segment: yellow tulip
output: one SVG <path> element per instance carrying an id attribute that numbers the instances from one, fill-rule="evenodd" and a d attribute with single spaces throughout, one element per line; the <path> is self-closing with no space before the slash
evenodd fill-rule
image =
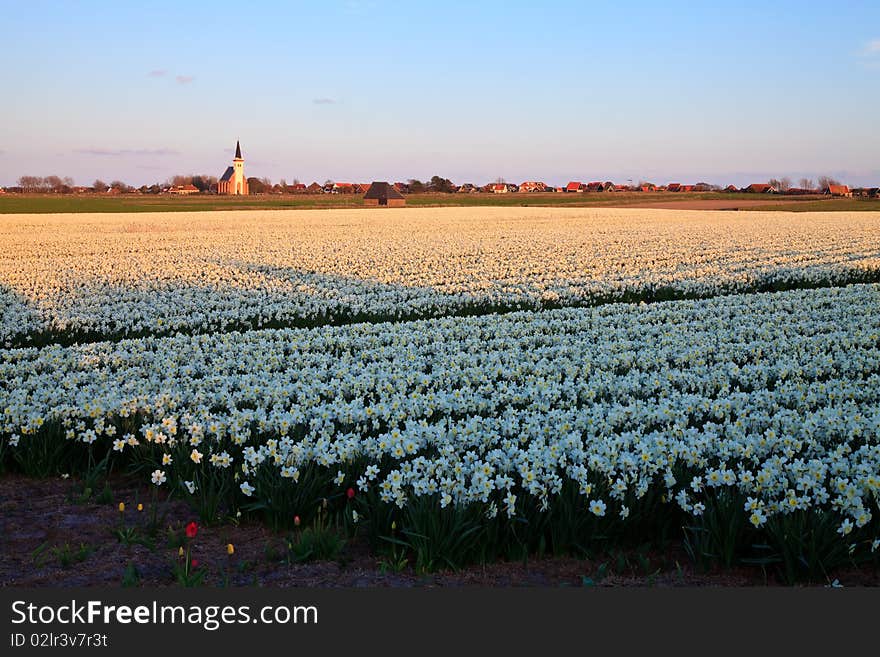
<path id="1" fill-rule="evenodd" d="M 229 555 L 233 555 L 235 550 L 234 551 L 234 546 L 232 543 L 228 543 L 226 547 L 227 553 Z"/>
<path id="2" fill-rule="evenodd" d="M 125 510 L 125 506 L 124 502 L 120 502 L 118 505 L 118 509 L 120 513 L 123 513 Z"/>

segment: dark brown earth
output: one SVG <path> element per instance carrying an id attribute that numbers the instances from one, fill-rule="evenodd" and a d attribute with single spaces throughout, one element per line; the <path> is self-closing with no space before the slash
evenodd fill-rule
<path id="1" fill-rule="evenodd" d="M 369 553 L 365 540 L 351 539 L 336 561 L 301 564 L 284 559 L 286 533 L 276 533 L 257 523 L 229 524 L 200 528 L 192 542 L 193 555 L 205 572 L 204 583 L 211 586 L 330 587 L 396 587 L 631 586 L 758 586 L 778 584 L 772 577 L 755 568 L 739 568 L 721 572 L 699 572 L 681 549 L 670 549 L 666 554 L 646 553 L 647 563 L 635 554 L 620 553 L 591 560 L 571 558 L 548 558 L 472 567 L 459 571 L 416 574 L 410 566 L 396 573 L 382 567 L 382 561 Z M 150 490 L 121 480 L 110 481 L 112 501 L 80 500 L 82 484 L 66 479 L 32 479 L 17 475 L 0 476 L 0 586 L 63 587 L 75 586 L 121 587 L 126 568 L 133 564 L 138 573 L 135 586 L 177 586 L 172 567 L 179 560 L 178 548 L 168 543 L 169 528 L 181 534 L 186 523 L 197 519 L 185 502 L 160 500 L 158 506 L 163 521 L 152 548 L 139 544 L 124 546 L 112 533 L 122 522 L 145 535 L 150 516 Z M 878 573 L 857 571 L 830 574 L 829 582 L 838 579 L 843 586 L 880 584 Z M 127 505 L 123 515 L 117 510 L 120 500 Z M 135 510 L 139 500 L 146 506 L 143 512 Z M 227 554 L 228 543 L 234 544 L 234 555 Z M 70 563 L 64 564 L 65 556 L 75 555 Z"/>

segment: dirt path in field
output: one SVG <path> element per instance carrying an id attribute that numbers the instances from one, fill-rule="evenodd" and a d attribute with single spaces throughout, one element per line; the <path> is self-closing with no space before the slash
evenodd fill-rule
<path id="1" fill-rule="evenodd" d="M 222 526 L 200 527 L 191 547 L 205 573 L 204 583 L 209 586 L 332 587 L 400 587 L 623 586 L 751 586 L 777 583 L 757 569 L 739 568 L 724 572 L 700 573 L 681 548 L 672 547 L 664 553 L 619 551 L 590 560 L 558 557 L 475 566 L 463 570 L 418 574 L 409 562 L 395 573 L 369 552 L 365 539 L 349 540 L 336 560 L 310 563 L 288 563 L 285 546 L 290 532 L 276 533 L 259 524 L 228 522 Z M 125 569 L 137 571 L 133 586 L 177 586 L 172 569 L 179 556 L 169 529 L 181 537 L 185 524 L 197 518 L 183 501 L 159 501 L 160 530 L 150 540 L 125 546 L 113 533 L 121 526 L 134 528 L 141 538 L 146 538 L 151 490 L 119 479 L 109 483 L 112 492 L 102 504 L 82 499 L 80 486 L 68 479 L 37 480 L 9 474 L 0 477 L 0 586 L 45 587 L 96 586 L 114 588 L 122 586 Z M 846 585 L 880 585 L 879 573 L 857 571 L 832 574 Z M 120 500 L 126 503 L 124 515 L 117 510 Z M 146 505 L 143 511 L 136 511 L 138 499 Z M 227 544 L 234 544 L 234 555 L 227 554 Z"/>

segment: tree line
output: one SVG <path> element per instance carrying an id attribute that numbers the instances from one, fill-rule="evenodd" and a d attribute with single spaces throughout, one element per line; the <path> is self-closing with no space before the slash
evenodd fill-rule
<path id="1" fill-rule="evenodd" d="M 840 181 L 830 176 L 819 176 L 816 185 L 812 179 L 806 177 L 798 179 L 798 189 L 812 191 L 825 189 L 832 185 L 842 185 Z M 787 192 L 794 188 L 791 178 L 783 177 L 779 179 L 771 178 L 767 183 L 782 193 Z"/>
<path id="2" fill-rule="evenodd" d="M 120 180 L 113 180 L 109 184 L 97 178 L 88 189 L 98 193 L 105 193 L 111 190 L 118 193 L 128 193 L 136 191 L 143 193 L 161 193 L 171 188 L 192 185 L 200 192 L 209 192 L 216 189 L 218 180 L 216 176 L 201 174 L 177 174 L 164 181 L 136 188 Z M 76 187 L 71 177 L 26 175 L 19 178 L 16 191 L 28 193 L 71 193 L 83 189 Z M 407 179 L 408 193 L 442 192 L 448 193 L 454 191 L 456 187 L 452 181 L 437 174 L 425 182 L 415 178 Z M 254 194 L 267 193 L 284 193 L 292 190 L 284 178 L 274 185 L 269 178 L 251 177 L 247 179 L 250 192 Z M 815 182 L 809 178 L 799 178 L 798 188 L 804 190 L 823 190 L 832 185 L 841 185 L 840 181 L 830 176 L 819 176 Z M 767 183 L 783 194 L 794 188 L 792 180 L 786 176 L 778 179 L 772 178 Z M 700 183 L 709 190 L 721 190 L 720 186 Z M 639 181 L 640 187 L 652 184 L 644 181 Z M 298 185 L 301 181 L 294 179 L 290 185 Z M 332 185 L 334 181 L 328 179 L 323 185 Z M 500 176 L 495 182 L 505 182 Z"/>

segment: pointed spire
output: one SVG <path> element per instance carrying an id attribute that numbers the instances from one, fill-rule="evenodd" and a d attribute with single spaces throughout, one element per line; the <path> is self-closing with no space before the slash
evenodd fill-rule
<path id="1" fill-rule="evenodd" d="M 239 141 L 237 140 L 236 146 L 235 159 L 242 159 L 240 145 Z"/>

